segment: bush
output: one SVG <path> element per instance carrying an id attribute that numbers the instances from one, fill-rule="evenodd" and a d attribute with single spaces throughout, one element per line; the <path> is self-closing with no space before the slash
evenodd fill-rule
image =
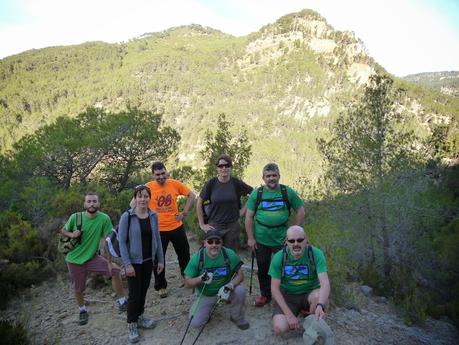
<path id="1" fill-rule="evenodd" d="M 27 333 L 22 324 L 15 321 L 9 320 L 0 320 L 0 338 L 3 345 L 30 345 L 30 342 L 28 338 Z"/>

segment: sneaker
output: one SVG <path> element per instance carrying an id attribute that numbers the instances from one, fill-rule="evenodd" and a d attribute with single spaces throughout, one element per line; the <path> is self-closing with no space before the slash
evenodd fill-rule
<path id="1" fill-rule="evenodd" d="M 238 328 L 242 330 L 246 330 L 250 327 L 249 322 L 242 318 L 240 320 L 236 320 L 231 317 L 230 318 L 231 322 L 233 322 Z"/>
<path id="2" fill-rule="evenodd" d="M 159 297 L 162 298 L 166 298 L 168 295 L 168 293 L 166 289 L 164 288 L 163 288 L 159 290 Z"/>
<path id="3" fill-rule="evenodd" d="M 267 304 L 271 301 L 271 298 L 266 297 L 261 295 L 262 296 L 257 296 L 255 299 L 255 306 L 260 307 L 261 307 Z"/>
<path id="4" fill-rule="evenodd" d="M 88 323 L 88 315 L 87 311 L 83 311 L 79 313 L 79 325 L 84 325 Z"/>
<path id="5" fill-rule="evenodd" d="M 118 301 L 117 300 L 118 311 L 120 314 L 127 311 L 127 301 L 126 301 L 122 304 Z"/>
<path id="6" fill-rule="evenodd" d="M 140 315 L 137 322 L 138 326 L 138 328 L 148 329 L 152 329 L 156 327 L 157 323 L 152 319 L 147 318 L 142 315 Z"/>
<path id="7" fill-rule="evenodd" d="M 137 323 L 133 322 L 132 323 L 128 323 L 128 334 L 130 343 L 135 343 L 139 341 L 140 340 L 140 336 L 138 332 L 137 325 Z"/>

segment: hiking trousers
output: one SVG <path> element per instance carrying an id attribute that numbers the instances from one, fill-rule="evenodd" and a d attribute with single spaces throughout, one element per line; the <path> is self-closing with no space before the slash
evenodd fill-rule
<path id="1" fill-rule="evenodd" d="M 268 273 L 272 257 L 274 254 L 283 248 L 283 246 L 278 246 L 274 247 L 266 246 L 257 242 L 256 258 L 257 260 L 258 273 L 257 273 L 261 295 L 271 300 L 271 278 Z"/>
<path id="2" fill-rule="evenodd" d="M 132 264 L 135 271 L 136 277 L 127 277 L 128 283 L 128 288 L 129 292 L 127 304 L 127 323 L 137 322 L 139 316 L 143 314 L 146 296 L 147 291 L 149 287 L 152 273 L 153 265 L 152 260 L 148 260 L 140 264 Z"/>
<path id="3" fill-rule="evenodd" d="M 209 320 L 210 314 L 217 300 L 217 296 L 208 296 L 202 295 L 200 299 L 196 299 L 191 308 L 189 314 L 190 319 L 196 303 L 199 303 L 196 312 L 192 321 L 191 322 L 191 327 L 201 327 Z M 238 321 L 244 319 L 245 309 L 245 302 L 246 290 L 243 285 L 238 285 L 230 294 L 230 315 L 233 320 Z"/>
<path id="4" fill-rule="evenodd" d="M 181 274 L 183 276 L 186 267 L 190 259 L 190 249 L 189 245 L 183 224 L 181 226 L 173 230 L 169 231 L 160 231 L 160 235 L 161 239 L 163 252 L 164 256 L 164 270 L 158 275 L 155 264 L 154 273 L 155 281 L 154 288 L 157 292 L 158 290 L 167 288 L 167 281 L 165 277 L 166 260 L 165 259 L 167 249 L 169 242 L 171 242 L 177 255 L 178 260 Z"/>

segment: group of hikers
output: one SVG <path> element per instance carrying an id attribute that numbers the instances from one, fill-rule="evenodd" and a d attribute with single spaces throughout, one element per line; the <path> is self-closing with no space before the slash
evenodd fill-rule
<path id="1" fill-rule="evenodd" d="M 255 298 L 255 306 L 262 307 L 270 303 L 273 298 L 272 326 L 276 336 L 301 327 L 298 315 L 313 315 L 316 320 L 322 320 L 328 307 L 330 288 L 325 257 L 321 250 L 309 244 L 303 225 L 305 214 L 303 201 L 292 188 L 279 183 L 280 177 L 279 167 L 274 163 L 269 163 L 263 168 L 262 177 L 264 185 L 255 189 L 239 179 L 231 176 L 232 158 L 223 153 L 216 161 L 217 176 L 205 183 L 198 197 L 183 183 L 170 177 L 163 162 L 153 162 L 152 167 L 153 181 L 134 187 L 130 209 L 122 214 L 118 227 L 119 250 L 128 285 L 128 294 L 126 298 L 121 278 L 121 269 L 115 264 L 107 250 L 99 256 L 99 246 L 102 239 L 112 232 L 113 226 L 108 215 L 100 211 L 100 201 L 97 194 L 88 191 L 84 200 L 84 212 L 73 213 L 60 232 L 62 236 L 78 240 L 78 244 L 65 257 L 79 310 L 79 325 L 88 323 L 88 313 L 84 299 L 87 273 L 92 272 L 112 277 L 112 284 L 117 296 L 117 306 L 120 312 L 127 312 L 128 336 L 130 343 L 140 341 L 139 328 L 155 328 L 156 322 L 145 315 L 145 301 L 152 274 L 155 278 L 154 287 L 161 299 L 168 296 L 165 268 L 165 257 L 169 241 L 174 246 L 183 280 L 183 287 L 195 290 L 195 300 L 190 308 L 188 324 L 182 342 L 190 326 L 203 329 L 208 322 L 216 306 L 223 303 L 230 303 L 230 319 L 241 331 L 251 327 L 245 317 L 246 291 L 241 259 L 237 253 L 242 229 L 239 219 L 244 215 L 248 247 L 252 252 L 252 273 L 254 257 L 256 258 L 260 295 Z M 190 248 L 184 227 L 183 221 L 196 201 L 198 223 L 204 234 L 203 246 L 190 257 Z M 289 227 L 289 220 L 292 207 L 295 212 L 295 225 Z M 177 200 L 181 195 L 187 199 L 181 212 Z M 249 195 L 247 203 L 242 206 L 241 197 Z"/>

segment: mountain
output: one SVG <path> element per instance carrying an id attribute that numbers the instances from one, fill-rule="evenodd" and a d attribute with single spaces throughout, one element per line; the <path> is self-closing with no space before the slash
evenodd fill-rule
<path id="1" fill-rule="evenodd" d="M 125 43 L 113 44 L 90 42 L 79 45 L 32 50 L 0 60 L 0 84 L 1 148 L 4 152 L 18 139 L 60 116 L 74 116 L 88 106 L 102 107 L 110 111 L 124 109 L 129 104 L 145 109 L 156 109 L 164 113 L 165 122 L 178 130 L 183 138 L 177 159 L 184 164 L 199 165 L 199 151 L 203 146 L 205 130 L 215 126 L 217 114 L 224 112 L 235 125 L 235 132 L 245 126 L 253 146 L 253 156 L 247 171 L 247 179 L 254 184 L 260 181 L 260 168 L 268 161 L 277 161 L 285 173 L 282 180 L 287 183 L 294 181 L 300 176 L 319 176 L 321 159 L 316 148 L 316 138 L 327 136 L 329 125 L 351 102 L 359 97 L 371 73 L 386 71 L 369 56 L 363 43 L 350 32 L 335 31 L 319 14 L 308 9 L 282 17 L 274 23 L 262 27 L 258 32 L 242 37 L 235 37 L 210 28 L 194 25 L 172 28 L 160 33 L 149 33 Z M 448 123 L 459 115 L 459 100 L 455 98 L 405 80 L 397 80 L 397 84 L 407 90 L 411 105 L 406 110 L 415 114 L 417 121 L 414 125 L 421 133 L 436 123 Z"/>
<path id="2" fill-rule="evenodd" d="M 444 71 L 442 72 L 429 72 L 409 75 L 404 77 L 403 79 L 411 82 L 416 83 L 430 87 L 438 90 L 445 94 L 450 96 L 459 97 L 459 71 Z"/>

